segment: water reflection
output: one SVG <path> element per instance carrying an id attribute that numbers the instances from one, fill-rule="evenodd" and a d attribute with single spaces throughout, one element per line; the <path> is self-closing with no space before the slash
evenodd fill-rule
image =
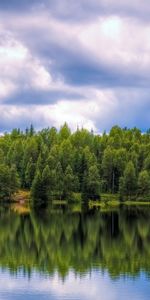
<path id="1" fill-rule="evenodd" d="M 93 211 L 77 213 L 65 212 L 60 208 L 55 210 L 51 209 L 43 210 L 39 215 L 34 211 L 21 215 L 13 212 L 9 209 L 0 213 L 0 266 L 4 267 L 8 266 L 13 273 L 22 268 L 29 276 L 33 268 L 44 273 L 52 274 L 57 270 L 62 279 L 66 277 L 71 268 L 75 274 L 83 274 L 90 271 L 96 267 L 102 270 L 107 270 L 111 277 L 115 278 L 121 275 L 136 276 L 142 269 L 149 277 L 150 263 L 150 210 L 146 208 L 144 209 L 123 209 L 116 211 L 105 212 Z"/>
<path id="2" fill-rule="evenodd" d="M 0 292 L 0 299 L 38 299 L 81 299 L 128 299 L 133 296 L 133 299 L 149 299 L 150 291 L 149 281 L 150 267 L 150 209 L 144 208 L 134 208 L 103 212 L 91 210 L 89 211 L 74 212 L 67 208 L 57 206 L 57 208 L 49 207 L 45 210 L 41 210 L 40 214 L 35 211 L 21 210 L 21 214 L 14 212 L 9 208 L 4 209 L 4 207 L 0 209 L 0 285 L 2 288 Z"/>
<path id="3" fill-rule="evenodd" d="M 150 287 L 149 283 L 142 273 L 137 279 L 138 280 L 131 279 L 126 280 L 122 278 L 115 282 L 111 280 L 107 273 L 103 274 L 99 271 L 93 270 L 91 274 L 87 274 L 83 277 L 75 276 L 73 272 L 70 271 L 64 281 L 60 278 L 58 274 L 56 273 L 51 277 L 37 274 L 36 272 L 33 272 L 30 280 L 23 276 L 22 272 L 19 272 L 17 276 L 11 275 L 6 272 L 0 272 L 0 299 L 9 300 L 13 299 L 18 300 L 26 300 L 24 299 L 32 300 L 36 299 L 45 300 L 90 300 L 96 300 L 100 299 L 105 300 L 126 300 L 130 299 L 143 300 L 148 300 L 150 293 Z"/>

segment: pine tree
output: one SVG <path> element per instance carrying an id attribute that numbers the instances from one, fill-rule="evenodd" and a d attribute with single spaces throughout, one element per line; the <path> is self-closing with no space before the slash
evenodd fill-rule
<path id="1" fill-rule="evenodd" d="M 119 178 L 119 192 L 120 200 L 122 201 L 124 199 L 125 191 L 124 177 L 123 176 Z"/>
<path id="2" fill-rule="evenodd" d="M 45 199 L 46 202 L 50 197 L 51 192 L 52 194 L 53 186 L 52 179 L 50 170 L 48 165 L 46 165 L 42 173 L 42 198 Z"/>
<path id="3" fill-rule="evenodd" d="M 35 162 L 34 164 L 31 157 L 30 160 L 27 165 L 27 167 L 25 173 L 25 179 L 26 187 L 31 188 L 32 182 L 34 178 L 35 172 Z"/>
<path id="4" fill-rule="evenodd" d="M 71 134 L 71 132 L 69 128 L 67 123 L 65 122 L 63 126 L 61 128 L 59 134 L 61 142 L 62 141 L 68 139 Z"/>
<path id="5" fill-rule="evenodd" d="M 88 171 L 86 182 L 86 187 L 87 193 L 91 200 L 92 199 L 99 199 L 100 195 L 100 178 L 98 169 L 96 165 L 94 165 L 90 167 Z"/>
<path id="6" fill-rule="evenodd" d="M 35 175 L 34 179 L 32 183 L 31 192 L 31 196 L 33 197 L 34 203 L 35 205 L 36 201 L 41 200 L 43 199 L 43 195 L 42 182 L 42 178 L 41 174 L 39 170 L 38 169 Z"/>
<path id="7" fill-rule="evenodd" d="M 110 192 L 114 190 L 114 172 L 114 149 L 109 146 L 105 149 L 102 161 L 102 167 L 103 177 L 106 181 L 107 185 L 107 191 Z"/>
<path id="8" fill-rule="evenodd" d="M 29 132 L 29 135 L 32 136 L 36 133 L 35 132 L 33 124 L 31 124 Z"/>
<path id="9" fill-rule="evenodd" d="M 11 199 L 11 198 L 13 195 L 18 189 L 20 185 L 20 182 L 18 174 L 14 165 L 10 168 L 10 167 L 4 164 L 1 164 L 0 167 L 0 199 Z"/>
<path id="10" fill-rule="evenodd" d="M 0 199 L 10 198 L 9 197 L 11 196 L 10 179 L 9 167 L 4 164 L 1 164 L 0 167 Z"/>
<path id="11" fill-rule="evenodd" d="M 139 173 L 138 182 L 138 194 L 143 195 L 149 195 L 150 191 L 150 177 L 147 171 L 145 170 L 144 170 Z"/>
<path id="12" fill-rule="evenodd" d="M 63 172 L 62 167 L 60 162 L 58 162 L 56 169 L 56 191 L 58 194 L 58 195 L 60 198 L 61 199 L 63 192 L 64 183 L 63 176 L 64 178 L 63 174 L 64 176 Z"/>
<path id="13" fill-rule="evenodd" d="M 72 169 L 70 165 L 68 165 L 65 172 L 64 177 L 64 197 L 68 197 L 71 196 L 71 195 L 74 190 L 74 177 Z"/>
<path id="14" fill-rule="evenodd" d="M 13 165 L 10 170 L 10 194 L 12 195 L 19 189 L 20 185 L 20 181 L 19 176 L 16 169 L 15 165 Z"/>
<path id="15" fill-rule="evenodd" d="M 137 183 L 137 181 L 135 169 L 134 165 L 132 161 L 129 161 L 124 172 L 124 179 L 123 177 L 124 183 L 124 191 L 126 195 L 130 196 L 136 193 Z"/>

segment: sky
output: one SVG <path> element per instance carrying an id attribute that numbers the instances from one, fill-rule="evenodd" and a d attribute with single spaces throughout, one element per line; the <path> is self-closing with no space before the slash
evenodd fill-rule
<path id="1" fill-rule="evenodd" d="M 115 125 L 131 127 L 135 126 L 144 131 L 150 127 L 150 6 L 147 0 L 69 0 L 4 0 L 0 0 L 0 132 L 8 131 L 19 126 L 22 130 L 32 123 L 37 130 L 47 127 L 54 126 L 58 128 L 66 121 L 72 130 L 83 127 L 96 132 L 109 131 L 111 127 Z"/>

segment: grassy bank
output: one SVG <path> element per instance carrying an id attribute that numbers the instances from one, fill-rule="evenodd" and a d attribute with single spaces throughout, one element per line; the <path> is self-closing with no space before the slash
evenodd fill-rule
<path id="1" fill-rule="evenodd" d="M 129 199 L 124 199 L 124 201 L 120 201 L 119 196 L 118 194 L 101 194 L 100 200 L 94 201 L 96 200 L 90 200 L 89 198 L 89 206 L 90 208 L 95 207 L 105 208 L 106 207 L 117 207 L 121 205 L 131 206 L 136 205 L 134 206 L 145 205 L 150 206 L 150 197 L 148 196 L 146 196 L 142 198 L 140 197 L 136 198 L 136 197 Z M 30 191 L 24 190 L 19 190 L 14 196 L 13 201 L 20 204 L 24 204 L 29 202 L 30 198 Z M 77 193 L 74 193 L 72 199 L 70 199 L 69 203 L 80 204 L 82 200 L 81 194 Z M 51 202 L 55 205 L 67 205 L 68 203 L 69 202 L 65 199 L 59 200 L 55 199 Z"/>
<path id="2" fill-rule="evenodd" d="M 130 206 L 150 206 L 150 197 L 148 196 L 142 197 L 144 198 L 138 197 L 133 197 L 129 200 L 130 199 L 124 199 L 124 201 L 120 201 L 119 196 L 118 194 L 101 194 L 101 200 L 97 201 L 94 201 L 90 200 L 89 202 L 89 206 L 90 208 L 95 207 L 105 208 L 110 207 L 117 207 L 121 205 Z"/>

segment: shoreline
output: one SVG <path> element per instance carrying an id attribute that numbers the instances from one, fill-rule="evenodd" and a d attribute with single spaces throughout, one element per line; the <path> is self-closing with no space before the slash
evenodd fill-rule
<path id="1" fill-rule="evenodd" d="M 123 201 L 119 200 L 119 195 L 117 194 L 101 194 L 101 199 L 99 200 L 90 200 L 89 198 L 89 208 L 98 207 L 102 208 L 109 207 L 129 206 L 150 206 L 150 201 L 144 200 L 139 199 L 135 200 L 133 198 L 130 200 L 128 199 Z M 28 190 L 19 190 L 14 196 L 11 202 L 16 203 L 22 205 L 24 205 L 30 202 L 30 191 Z M 66 205 L 71 203 L 74 204 L 78 204 L 82 203 L 82 200 L 78 201 L 73 200 L 68 202 L 67 200 L 63 199 L 61 200 L 56 199 L 52 200 L 52 202 L 53 205 Z"/>

